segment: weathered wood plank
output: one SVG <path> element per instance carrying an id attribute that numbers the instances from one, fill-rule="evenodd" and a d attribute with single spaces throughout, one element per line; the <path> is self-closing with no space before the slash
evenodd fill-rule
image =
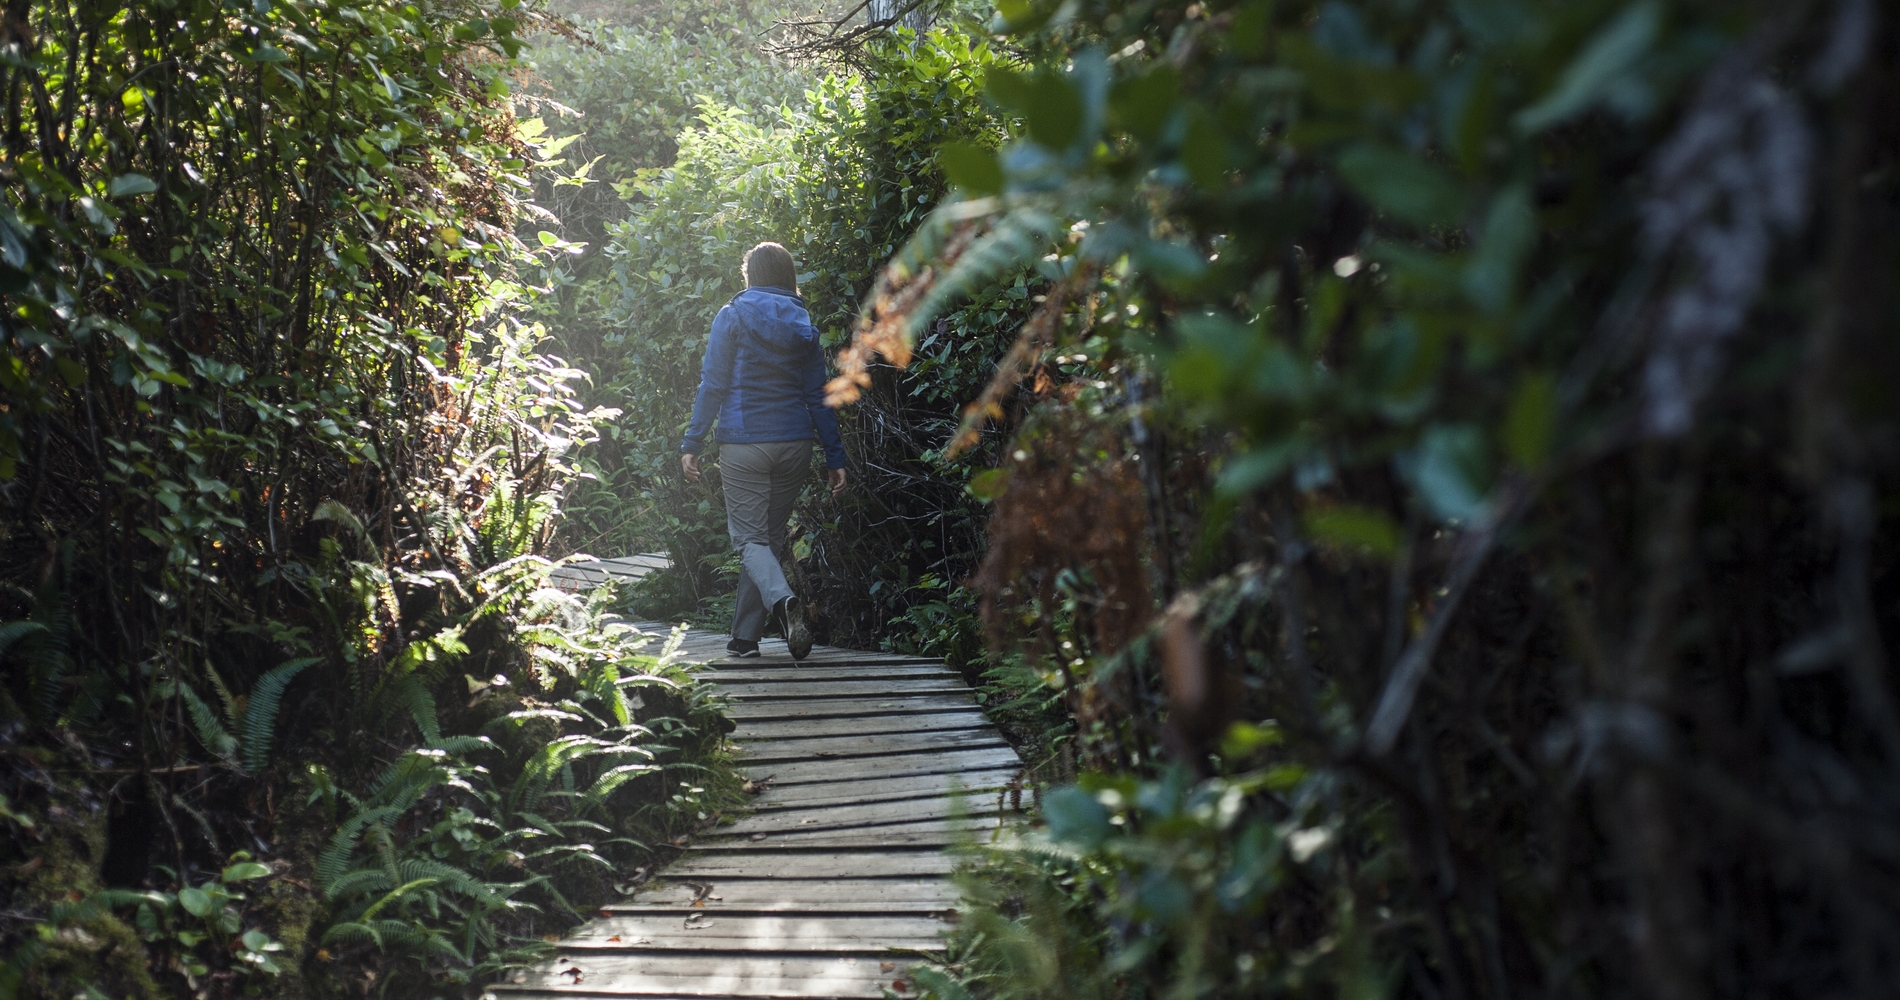
<path id="1" fill-rule="evenodd" d="M 799 783 L 936 774 L 948 774 L 1021 767 L 1020 760 L 1012 749 L 1004 747 L 923 753 L 867 759 L 856 758 L 850 759 L 774 762 L 743 765 L 746 777 L 756 780 L 771 777 L 781 786 Z"/>
<path id="2" fill-rule="evenodd" d="M 894 733 L 759 741 L 740 744 L 738 762 L 743 765 L 775 761 L 859 758 L 945 750 L 1008 746 L 996 729 L 966 729 L 915 733 Z"/>
<path id="3" fill-rule="evenodd" d="M 787 914 L 743 915 L 696 910 L 689 913 L 622 915 L 592 921 L 558 945 L 567 957 L 678 949 L 759 952 L 875 952 L 893 949 L 933 950 L 942 947 L 941 934 L 950 926 L 934 915 L 879 915 L 875 916 Z"/>
<path id="4" fill-rule="evenodd" d="M 942 878 L 912 879 L 871 879 L 843 878 L 828 880 L 756 880 L 742 879 L 668 884 L 640 892 L 625 903 L 605 905 L 601 912 L 616 915 L 701 912 L 712 914 L 724 912 L 751 913 L 782 912 L 882 914 L 933 913 L 960 906 L 961 892 L 953 882 Z"/>
<path id="5" fill-rule="evenodd" d="M 725 710 L 728 717 L 740 722 L 810 718 L 844 718 L 899 713 L 967 712 L 978 706 L 974 694 L 967 689 L 922 695 L 852 699 L 809 699 L 778 701 L 735 701 Z"/>
<path id="6" fill-rule="evenodd" d="M 647 956 L 600 955 L 568 963 L 549 963 L 517 974 L 518 981 L 507 986 L 572 995 L 711 997 L 881 997 L 883 987 L 902 975 L 882 972 L 879 967 L 892 959 L 876 956 L 797 956 L 775 957 L 659 955 Z M 580 974 L 567 974 L 565 969 L 580 969 Z M 491 988 L 500 993 L 508 987 L 499 985 Z"/>
<path id="7" fill-rule="evenodd" d="M 880 776 L 872 778 L 770 787 L 753 799 L 751 804 L 755 814 L 780 809 L 843 804 L 889 802 L 915 798 L 987 793 L 994 797 L 995 790 L 1005 788 L 1020 775 L 1020 768 L 897 777 Z"/>
<path id="8" fill-rule="evenodd" d="M 824 830 L 795 831 L 767 834 L 757 841 L 751 836 L 710 839 L 694 844 L 688 852 L 716 853 L 726 851 L 776 848 L 839 849 L 868 849 L 907 847 L 948 847 L 976 840 L 987 841 L 997 832 L 1013 822 L 1013 818 L 998 816 L 973 817 Z"/>
<path id="9" fill-rule="evenodd" d="M 969 689 L 960 678 L 952 677 L 937 679 L 796 682 L 792 681 L 724 683 L 717 685 L 722 693 L 735 700 L 767 700 L 880 697 L 945 692 L 967 693 Z"/>
<path id="10" fill-rule="evenodd" d="M 990 793 L 981 795 L 955 796 L 784 809 L 759 812 L 711 832 L 720 835 L 737 837 L 755 834 L 776 834 L 806 830 L 828 830 L 849 827 L 861 827 L 928 819 L 946 819 L 1011 812 L 1007 796 Z"/>
<path id="11" fill-rule="evenodd" d="M 948 875 L 953 869 L 953 859 L 939 851 L 921 850 L 784 851 L 775 849 L 762 851 L 689 851 L 664 872 L 668 878 L 745 878 L 782 880 L 898 877 L 907 878 Z"/>
<path id="12" fill-rule="evenodd" d="M 741 742 L 768 739 L 783 739 L 969 729 L 993 728 L 986 715 L 973 711 L 950 712 L 767 721 L 761 720 L 744 722 L 731 734 L 731 738 Z"/>
<path id="13" fill-rule="evenodd" d="M 913 679 L 950 680 L 963 684 L 961 675 L 941 665 L 927 664 L 846 664 L 842 665 L 807 665 L 792 669 L 768 667 L 726 668 L 707 673 L 705 679 L 722 686 L 747 682 L 806 683 L 820 681 L 853 680 L 909 680 Z"/>

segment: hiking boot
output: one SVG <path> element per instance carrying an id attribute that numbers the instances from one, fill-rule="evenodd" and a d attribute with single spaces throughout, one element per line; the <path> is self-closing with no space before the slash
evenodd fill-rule
<path id="1" fill-rule="evenodd" d="M 735 637 L 729 641 L 726 647 L 729 658 L 755 658 L 761 656 L 759 643 L 755 640 L 743 640 Z"/>
<path id="2" fill-rule="evenodd" d="M 781 628 L 793 660 L 802 660 L 809 654 L 813 644 L 811 632 L 802 601 L 794 595 L 780 600 L 774 608 L 774 614 Z"/>

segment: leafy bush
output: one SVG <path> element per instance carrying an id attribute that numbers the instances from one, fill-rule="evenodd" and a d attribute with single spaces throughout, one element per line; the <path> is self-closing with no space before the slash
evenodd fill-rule
<path id="1" fill-rule="evenodd" d="M 573 913 L 562 900 L 604 898 L 612 877 L 573 871 L 651 858 L 659 832 L 699 821 L 657 771 L 633 771 L 574 793 L 566 779 L 617 763 L 692 771 L 690 787 L 718 789 L 717 728 L 688 679 L 652 667 L 625 626 L 545 592 L 548 544 L 580 450 L 614 414 L 577 401 L 578 371 L 541 352 L 545 330 L 525 319 L 517 267 L 532 259 L 514 234 L 554 144 L 514 118 L 508 99 L 523 35 L 564 26 L 517 2 L 288 3 L 24 6 L 0 27 L 0 298 L 0 575 L 6 667 L 0 701 L 6 823 L 0 823 L 0 942 L 24 959 L 7 989 L 228 995 L 249 989 L 414 992 L 481 974 Z M 347 891 L 313 875 L 333 818 L 298 807 L 291 759 L 323 766 L 330 798 L 440 823 L 443 808 L 520 831 L 524 810 L 550 823 L 497 903 L 497 873 L 464 867 L 500 854 L 441 855 L 399 823 L 384 828 L 400 883 L 362 876 Z M 457 705 L 507 689 L 548 733 L 479 743 L 490 718 Z M 470 797 L 449 778 L 392 782 L 387 771 L 474 754 L 501 785 Z M 265 846 L 271 873 L 241 895 L 208 876 L 239 846 Z M 541 740 L 587 740 L 588 751 L 549 773 Z M 320 949 L 326 926 L 372 927 L 368 945 Z M 622 719 L 612 708 L 636 692 L 661 710 Z M 617 838 L 576 836 L 611 813 Z M 98 904 L 54 910 L 72 892 Z"/>
<path id="2" fill-rule="evenodd" d="M 1874 847 L 1893 823 L 1851 803 L 1893 779 L 1894 670 L 1877 650 L 1893 638 L 1890 402 L 1848 389 L 1893 377 L 1891 233 L 1896 188 L 1866 172 L 1890 160 L 1894 24 L 1873 6 L 1325 2 L 1103 3 L 1001 3 L 997 23 L 1030 58 L 988 77 L 987 94 L 1022 123 L 996 155 L 965 147 L 944 158 L 962 190 L 894 260 L 856 344 L 900 358 L 940 311 L 1041 260 L 1058 275 L 1018 346 L 1049 381 L 997 477 L 983 600 L 997 639 L 1050 662 L 1091 778 L 1048 795 L 1049 846 L 994 860 L 1006 886 L 993 912 L 971 921 L 957 967 L 918 978 L 938 994 L 1446 996 L 1880 994 L 1899 964 L 1885 864 Z M 1081 481 L 1101 484 L 1089 511 L 1050 510 Z"/>

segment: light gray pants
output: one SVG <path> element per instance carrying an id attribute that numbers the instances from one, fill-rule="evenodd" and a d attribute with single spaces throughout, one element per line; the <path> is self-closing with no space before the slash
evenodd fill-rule
<path id="1" fill-rule="evenodd" d="M 764 633 L 772 606 L 793 593 L 780 564 L 787 554 L 787 521 L 810 473 L 812 446 L 811 440 L 753 444 L 721 444 L 719 461 L 730 535 L 743 564 L 731 634 L 736 639 L 757 641 Z"/>

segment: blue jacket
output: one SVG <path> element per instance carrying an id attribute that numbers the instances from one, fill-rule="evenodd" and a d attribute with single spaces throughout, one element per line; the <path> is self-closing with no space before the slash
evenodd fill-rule
<path id="1" fill-rule="evenodd" d="M 810 440 L 815 432 L 824 450 L 827 469 L 844 468 L 846 459 L 833 411 L 824 404 L 825 366 L 818 334 L 801 299 L 795 292 L 772 286 L 753 286 L 739 293 L 714 318 L 691 421 L 680 447 L 681 454 L 700 454 L 716 417 L 719 443 L 762 443 Z"/>

